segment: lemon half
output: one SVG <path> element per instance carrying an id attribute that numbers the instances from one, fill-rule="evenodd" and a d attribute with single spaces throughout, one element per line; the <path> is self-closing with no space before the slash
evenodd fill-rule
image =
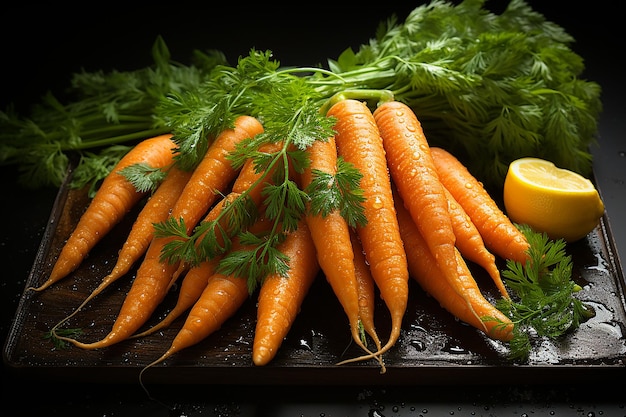
<path id="1" fill-rule="evenodd" d="M 604 205 L 593 183 L 588 179 L 575 172 L 557 167 L 551 162 L 543 159 L 527 157 L 513 161 L 509 166 L 504 185 L 503 194 L 505 209 L 510 219 L 515 223 L 528 225 L 537 232 L 544 232 L 552 239 L 563 239 L 568 242 L 574 242 L 586 236 L 597 226 L 604 211 Z"/>

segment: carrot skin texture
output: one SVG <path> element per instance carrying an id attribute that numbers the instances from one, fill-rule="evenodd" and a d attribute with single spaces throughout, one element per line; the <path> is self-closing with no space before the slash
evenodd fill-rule
<path id="1" fill-rule="evenodd" d="M 469 216 L 481 235 L 487 248 L 493 253 L 505 259 L 510 259 L 524 264 L 528 259 L 527 251 L 529 247 L 527 240 L 498 206 L 482 185 L 456 157 L 444 149 L 437 147 L 431 147 L 431 153 L 441 180 L 444 185 Z"/>
<path id="2" fill-rule="evenodd" d="M 316 248 L 317 258 L 326 278 L 343 309 L 347 317 L 351 333 L 354 341 L 366 350 L 360 339 L 359 330 L 359 301 L 358 286 L 354 264 L 354 255 L 350 239 L 350 230 L 348 224 L 337 209 L 325 215 L 311 213 L 310 203 L 307 209 L 306 221 Z M 318 170 L 335 175 L 337 166 L 337 149 L 334 137 L 330 137 L 326 142 L 317 141 L 310 146 L 307 151 L 310 158 L 310 165 L 301 175 L 302 188 L 305 189 L 310 185 L 314 178 L 313 170 Z"/>
<path id="3" fill-rule="evenodd" d="M 171 139 L 173 135 L 167 134 L 147 139 L 139 143 L 126 154 L 106 177 L 62 249 L 48 278 L 43 284 L 33 290 L 42 291 L 65 277 L 76 269 L 95 245 L 145 196 L 145 192 L 138 192 L 135 188 L 119 171 L 136 163 L 146 163 L 155 168 L 164 168 L 172 163 L 176 145 Z"/>
<path id="4" fill-rule="evenodd" d="M 256 118 L 244 115 L 237 118 L 233 129 L 228 129 L 218 135 L 209 148 L 203 159 L 196 168 L 172 211 L 172 217 L 176 219 L 184 218 L 189 233 L 206 213 L 210 207 L 216 200 L 220 191 L 224 191 L 236 177 L 238 172 L 232 166 L 226 156 L 234 150 L 237 143 L 244 139 L 254 136 L 263 132 L 263 128 L 261 124 Z"/>
<path id="5" fill-rule="evenodd" d="M 151 328 L 135 335 L 132 337 L 143 337 L 168 326 L 190 308 L 200 297 L 207 284 L 208 278 L 215 272 L 222 257 L 215 257 L 200 263 L 195 267 L 184 266 L 176 271 L 170 285 L 177 279 L 179 274 L 186 273 L 182 281 L 176 305 L 163 320 Z M 210 210 L 203 220 L 204 222 L 216 220 L 224 205 L 240 197 L 243 192 L 249 192 L 249 196 L 258 207 L 261 203 L 261 192 L 264 184 L 256 182 L 263 174 L 256 172 L 252 160 L 248 160 L 242 168 L 233 184 L 231 192 L 227 195 Z M 280 149 L 280 145 L 272 144 L 265 148 L 267 152 Z"/>
<path id="6" fill-rule="evenodd" d="M 249 297 L 247 281 L 243 278 L 216 273 L 209 277 L 205 288 L 200 297 L 192 307 L 183 326 L 172 342 L 170 347 L 159 361 L 164 360 L 175 353 L 200 342 L 211 334 L 220 329 L 224 322 L 238 311 L 238 310 Z"/>
<path id="7" fill-rule="evenodd" d="M 327 115 L 337 118 L 335 126 L 338 154 L 351 163 L 362 173 L 361 187 L 366 200 L 363 204 L 367 225 L 356 228 L 370 267 L 372 276 L 390 313 L 392 325 L 389 338 L 385 346 L 379 351 L 380 355 L 392 347 L 400 336 L 401 325 L 408 304 L 408 268 L 395 211 L 389 174 L 381 137 L 371 111 L 363 102 L 347 99 L 338 102 L 329 109 Z"/>
<path id="8" fill-rule="evenodd" d="M 226 157 L 239 141 L 262 132 L 262 126 L 257 119 L 247 116 L 241 116 L 236 119 L 234 129 L 228 129 L 219 134 L 208 149 L 207 154 L 193 172 L 172 210 L 171 217 L 184 220 L 189 234 L 219 195 L 218 191 L 223 192 L 235 178 L 237 174 Z M 162 262 L 161 257 L 164 246 L 175 238 L 171 237 L 154 237 L 151 242 L 135 278 L 109 334 L 99 341 L 88 343 L 72 341 L 76 346 L 86 349 L 95 349 L 109 346 L 124 340 L 141 328 L 164 298 L 172 284 L 172 278 L 178 269 L 180 262 Z"/>
<path id="9" fill-rule="evenodd" d="M 168 171 L 167 176 L 154 193 L 148 200 L 135 221 L 128 236 L 119 253 L 117 262 L 112 270 L 105 280 L 115 280 L 128 272 L 133 265 L 146 251 L 152 239 L 154 231 L 154 223 L 159 223 L 166 220 L 169 215 L 172 208 L 179 197 L 184 187 L 191 176 L 191 172 L 181 170 L 174 166 Z"/>
<path id="10" fill-rule="evenodd" d="M 356 232 L 351 230 L 350 234 L 354 256 L 355 273 L 357 284 L 359 303 L 359 314 L 360 320 L 365 331 L 374 341 L 377 350 L 381 350 L 381 342 L 377 333 L 375 323 L 375 284 L 360 241 Z"/>
<path id="11" fill-rule="evenodd" d="M 466 290 L 467 298 L 471 300 L 472 310 L 468 307 L 463 298 L 457 293 L 446 279 L 429 249 L 427 244 L 409 213 L 403 205 L 401 201 L 397 201 L 398 218 L 407 255 L 411 277 L 416 280 L 424 290 L 439 302 L 442 307 L 459 319 L 482 331 L 490 337 L 502 341 L 510 341 L 513 336 L 513 324 L 508 317 L 498 310 L 483 296 L 478 287 L 459 251 L 455 251 L 459 270 L 458 276 Z M 492 317 L 497 320 L 481 320 L 481 317 Z M 478 313 L 479 317 L 473 313 Z"/>
<path id="12" fill-rule="evenodd" d="M 234 315 L 250 296 L 247 279 L 242 277 L 215 273 L 208 278 L 206 286 L 198 299 L 192 307 L 183 325 L 166 351 L 156 360 L 144 367 L 141 374 L 147 369 L 165 360 L 181 350 L 194 345 L 200 342 L 219 329 L 230 317 Z M 270 225 L 263 216 L 253 226 L 254 232 L 266 230 Z M 233 250 L 239 250 L 245 247 L 236 239 L 233 245 Z"/>
<path id="13" fill-rule="evenodd" d="M 445 193 L 448 199 L 448 206 L 456 238 L 456 245 L 462 256 L 467 259 L 483 267 L 488 273 L 501 294 L 505 298 L 510 299 L 508 292 L 501 278 L 500 272 L 495 261 L 495 257 L 485 246 L 482 237 L 470 218 L 460 205 L 449 192 L 446 188 Z"/>
<path id="14" fill-rule="evenodd" d="M 389 101 L 380 105 L 373 114 L 381 134 L 391 176 L 398 191 L 418 228 L 425 238 L 432 253 L 444 272 L 453 280 L 457 272 L 456 260 L 454 255 L 456 238 L 448 210 L 448 202 L 438 175 L 430 152 L 430 148 L 419 121 L 413 111 L 406 104 L 396 101 Z"/>
<path id="15" fill-rule="evenodd" d="M 308 227 L 305 221 L 301 221 L 297 229 L 290 233 L 277 249 L 290 258 L 288 276 L 282 276 L 275 274 L 269 275 L 263 282 L 258 295 L 257 318 L 252 353 L 253 363 L 258 366 L 263 366 L 269 363 L 276 355 L 284 339 L 288 334 L 299 312 L 303 302 L 320 269 L 315 253 L 316 249 Z"/>
<path id="16" fill-rule="evenodd" d="M 131 337 L 135 338 L 142 337 L 149 335 L 166 328 L 195 304 L 208 284 L 208 278 L 214 274 L 220 259 L 221 258 L 214 258 L 202 262 L 198 265 L 189 269 L 186 273 L 182 280 L 176 304 L 161 321 L 148 329 Z"/>
<path id="17" fill-rule="evenodd" d="M 152 239 L 154 230 L 153 223 L 165 220 L 191 173 L 173 167 L 169 169 L 167 176 L 154 193 L 148 200 L 134 222 L 130 232 L 119 253 L 117 262 L 111 271 L 71 314 L 67 316 L 52 329 L 53 333 L 63 323 L 75 315 L 86 305 L 113 283 L 125 275 L 139 258 L 143 256 Z"/>

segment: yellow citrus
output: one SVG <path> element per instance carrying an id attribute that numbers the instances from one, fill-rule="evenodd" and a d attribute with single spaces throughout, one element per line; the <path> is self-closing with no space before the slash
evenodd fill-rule
<path id="1" fill-rule="evenodd" d="M 503 192 L 504 203 L 507 214 L 512 221 L 519 224 L 526 224 L 538 232 L 544 232 L 552 239 L 562 238 L 568 242 L 574 242 L 584 237 L 595 228 L 604 212 L 604 206 L 596 189 L 590 180 L 572 171 L 556 167 L 551 161 L 529 157 L 516 160 L 510 164 L 505 180 Z"/>

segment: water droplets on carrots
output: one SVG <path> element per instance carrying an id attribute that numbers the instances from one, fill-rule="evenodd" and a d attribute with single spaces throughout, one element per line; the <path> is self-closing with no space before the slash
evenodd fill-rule
<path id="1" fill-rule="evenodd" d="M 383 202 L 380 196 L 376 196 L 373 202 L 372 207 L 376 209 L 381 209 L 383 206 Z"/>

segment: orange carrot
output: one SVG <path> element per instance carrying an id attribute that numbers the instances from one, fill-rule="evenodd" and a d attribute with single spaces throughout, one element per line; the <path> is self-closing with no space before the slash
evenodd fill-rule
<path id="1" fill-rule="evenodd" d="M 431 252 L 450 283 L 457 283 L 457 269 L 455 253 L 456 238 L 448 209 L 448 203 L 443 186 L 440 181 L 430 151 L 430 147 L 424 134 L 421 125 L 414 112 L 405 104 L 395 101 L 389 101 L 381 104 L 372 114 L 380 131 L 391 176 L 397 189 L 421 234 L 426 240 Z M 463 288 L 456 288 L 460 296 L 464 296 Z"/>
<path id="2" fill-rule="evenodd" d="M 154 224 L 165 221 L 169 215 L 171 210 L 189 179 L 192 173 L 189 171 L 184 171 L 173 165 L 168 172 L 166 177 L 154 193 L 148 200 L 133 224 L 130 232 L 119 253 L 117 261 L 114 267 L 105 280 L 111 282 L 127 273 L 133 265 L 146 251 L 153 237 L 154 231 Z"/>
<path id="3" fill-rule="evenodd" d="M 501 278 L 500 272 L 496 264 L 494 255 L 485 247 L 484 242 L 480 234 L 470 218 L 460 205 L 449 192 L 448 190 L 444 188 L 448 201 L 448 207 L 456 237 L 456 245 L 461 254 L 467 259 L 481 266 L 487 271 L 503 297 L 510 299 L 508 292 Z"/>
<path id="4" fill-rule="evenodd" d="M 165 360 L 184 349 L 200 342 L 219 329 L 231 316 L 235 314 L 245 301 L 250 298 L 247 279 L 233 275 L 225 275 L 218 272 L 209 277 L 207 284 L 199 299 L 195 303 L 191 309 L 182 327 L 177 334 L 166 351 L 160 357 L 144 367 L 140 374 L 140 380 L 147 369 Z M 265 222 L 265 218 L 261 218 L 254 226 L 255 230 L 267 228 L 269 222 Z M 233 244 L 233 250 L 239 250 L 245 247 L 236 240 Z"/>
<path id="5" fill-rule="evenodd" d="M 163 361 L 175 353 L 200 342 L 221 327 L 225 321 L 233 315 L 249 297 L 248 286 L 245 278 L 216 273 L 208 278 L 206 287 L 191 309 L 185 322 L 167 350 L 161 357 L 146 367 L 150 367 Z"/>
<path id="6" fill-rule="evenodd" d="M 457 275 L 472 305 L 471 310 L 462 298 L 453 288 L 444 275 L 430 251 L 424 237 L 420 233 L 410 214 L 404 206 L 399 197 L 396 202 L 398 220 L 408 260 L 409 268 L 412 278 L 416 280 L 424 290 L 438 301 L 442 307 L 459 319 L 486 333 L 490 337 L 504 341 L 510 341 L 513 336 L 513 324 L 509 318 L 497 309 L 482 294 L 478 286 L 459 251 L 455 251 L 459 271 Z"/>
<path id="7" fill-rule="evenodd" d="M 316 249 L 308 227 L 305 221 L 300 221 L 297 229 L 289 233 L 283 242 L 278 245 L 277 249 L 289 258 L 289 269 L 286 277 L 279 274 L 271 274 L 263 280 L 258 296 L 257 311 L 257 319 L 254 336 L 252 356 L 254 364 L 258 366 L 266 365 L 273 359 L 292 326 L 304 300 L 320 268 L 316 256 Z"/>
<path id="8" fill-rule="evenodd" d="M 177 302 L 173 308 L 164 319 L 149 329 L 135 335 L 132 337 L 141 337 L 151 334 L 168 326 L 190 308 L 200 297 L 207 284 L 208 279 L 216 270 L 221 259 L 220 255 L 202 262 L 196 266 L 189 268 L 189 265 L 181 265 L 173 275 L 170 286 L 175 283 L 179 276 L 186 272 L 179 291 Z M 258 207 L 261 203 L 261 192 L 264 182 L 259 182 L 264 173 L 256 171 L 253 161 L 249 159 L 243 166 L 232 186 L 232 191 L 215 205 L 205 217 L 202 222 L 209 222 L 217 220 L 225 205 L 231 203 L 236 199 L 241 197 L 245 191 Z M 269 152 L 280 149 L 280 144 L 273 144 L 264 147 L 264 151 Z M 224 219 L 222 226 L 225 226 L 228 221 Z"/>
<path id="9" fill-rule="evenodd" d="M 239 199 L 244 198 L 249 198 L 256 207 L 262 211 L 262 192 L 265 186 L 271 182 L 271 172 L 258 171 L 253 159 L 248 159 L 243 165 L 231 188 L 231 192 L 218 204 L 222 206 L 226 203 L 230 204 Z M 265 153 L 270 153 L 275 152 L 281 149 L 282 144 L 273 142 L 261 146 L 258 152 Z M 217 204 L 204 219 L 204 223 L 211 221 L 216 220 L 223 207 L 217 210 Z M 182 263 L 172 277 L 172 281 L 175 282 L 177 278 L 189 269 L 188 263 Z M 226 231 L 229 220 L 225 219 L 221 224 Z M 196 241 L 201 242 L 201 237 Z"/>
<path id="10" fill-rule="evenodd" d="M 53 327 L 52 332 L 56 335 L 56 330 L 62 324 L 79 312 L 84 306 L 101 293 L 114 282 L 126 274 L 137 260 L 144 254 L 152 239 L 154 230 L 153 224 L 164 220 L 169 216 L 170 210 L 190 176 L 191 172 L 179 170 L 176 166 L 172 166 L 169 170 L 166 177 L 141 210 L 131 228 L 130 232 L 119 253 L 117 262 L 112 270 L 76 309 Z"/>
<path id="11" fill-rule="evenodd" d="M 333 291 L 346 314 L 353 340 L 366 352 L 371 353 L 364 344 L 359 331 L 359 301 L 358 284 L 355 272 L 354 257 L 350 236 L 350 227 L 337 208 L 327 213 L 312 213 L 310 201 L 307 208 L 306 221 L 315 246 L 319 263 Z M 325 141 L 315 141 L 307 150 L 311 163 L 301 176 L 302 188 L 307 189 L 313 182 L 316 170 L 332 175 L 336 175 L 337 165 L 337 149 L 334 137 L 330 137 Z"/>
<path id="12" fill-rule="evenodd" d="M 133 338 L 142 337 L 151 334 L 168 326 L 185 312 L 192 307 L 194 303 L 198 300 L 207 284 L 209 278 L 216 270 L 221 259 L 221 256 L 215 256 L 192 267 L 189 265 L 180 265 L 178 269 L 173 274 L 168 287 L 168 290 L 172 287 L 181 275 L 185 274 L 178 294 L 178 298 L 176 304 L 162 320 L 150 328 L 143 331 L 132 336 Z M 225 206 L 235 200 L 240 194 L 231 192 L 217 203 L 213 207 L 205 217 L 202 222 L 208 222 L 219 221 L 220 226 L 224 226 L 225 220 L 218 218 Z M 223 245 L 223 241 L 218 243 Z"/>
<path id="13" fill-rule="evenodd" d="M 215 138 L 201 163 L 197 166 L 172 210 L 171 217 L 184 220 L 188 234 L 196 225 L 221 192 L 233 181 L 237 174 L 227 159 L 228 153 L 232 151 L 238 142 L 262 132 L 262 125 L 253 117 L 241 116 L 236 119 L 234 129 L 227 129 Z M 63 339 L 85 349 L 96 349 L 112 345 L 126 339 L 139 329 L 148 319 L 166 295 L 172 283 L 172 278 L 179 266 L 180 262 L 163 262 L 161 254 L 165 245 L 175 237 L 155 237 L 151 242 L 131 287 L 109 334 L 100 340 L 92 343 L 83 343 L 69 338 Z"/>
<path id="14" fill-rule="evenodd" d="M 510 259 L 524 264 L 528 259 L 527 252 L 529 245 L 524 235 L 510 220 L 499 207 L 483 186 L 455 156 L 442 148 L 432 147 L 431 152 L 440 180 L 469 216 L 481 235 L 487 248 L 495 254 L 505 259 Z"/>
<path id="15" fill-rule="evenodd" d="M 40 291 L 47 288 L 65 277 L 76 269 L 95 245 L 145 196 L 145 192 L 137 191 L 133 184 L 118 172 L 126 167 L 138 163 L 144 163 L 156 168 L 163 168 L 171 164 L 174 156 L 175 143 L 171 140 L 172 135 L 167 134 L 144 140 L 129 151 L 106 177 L 67 241 L 63 247 L 47 280 L 40 287 L 30 289 Z"/>
<path id="16" fill-rule="evenodd" d="M 351 230 L 350 234 L 354 257 L 355 273 L 357 284 L 359 300 L 359 315 L 361 323 L 365 332 L 370 335 L 374 342 L 377 350 L 381 350 L 381 342 L 378 336 L 374 320 L 375 314 L 375 284 L 360 241 L 356 232 Z M 384 365 L 381 360 L 381 364 L 384 368 Z"/>
<path id="17" fill-rule="evenodd" d="M 263 131 L 263 127 L 256 118 L 244 115 L 237 118 L 233 129 L 227 129 L 218 136 L 211 145 L 203 159 L 194 171 L 183 192 L 173 209 L 171 216 L 175 219 L 184 219 L 188 234 L 195 227 L 197 223 L 205 214 L 218 197 L 218 193 L 224 191 L 236 177 L 238 172 L 232 166 L 227 157 L 235 148 L 236 144 L 245 139 L 255 136 Z"/>
<path id="18" fill-rule="evenodd" d="M 130 337 L 135 338 L 143 337 L 149 335 L 166 328 L 170 325 L 185 312 L 191 308 L 197 301 L 206 287 L 209 279 L 215 272 L 221 258 L 216 257 L 209 260 L 205 260 L 196 266 L 189 269 L 183 278 L 180 287 L 176 304 L 161 321 L 148 329 L 136 334 Z"/>
<path id="19" fill-rule="evenodd" d="M 391 316 L 391 330 L 388 342 L 377 352 L 381 355 L 392 347 L 399 338 L 403 319 L 408 303 L 408 275 L 406 255 L 403 247 L 395 212 L 390 179 L 381 138 L 371 111 L 365 104 L 357 100 L 345 99 L 334 104 L 326 115 L 336 118 L 335 130 L 336 134 L 335 138 L 338 149 L 338 154 L 362 173 L 361 187 L 365 200 L 363 206 L 367 224 L 356 228 L 375 282 Z M 350 362 L 363 358 L 353 358 Z"/>

